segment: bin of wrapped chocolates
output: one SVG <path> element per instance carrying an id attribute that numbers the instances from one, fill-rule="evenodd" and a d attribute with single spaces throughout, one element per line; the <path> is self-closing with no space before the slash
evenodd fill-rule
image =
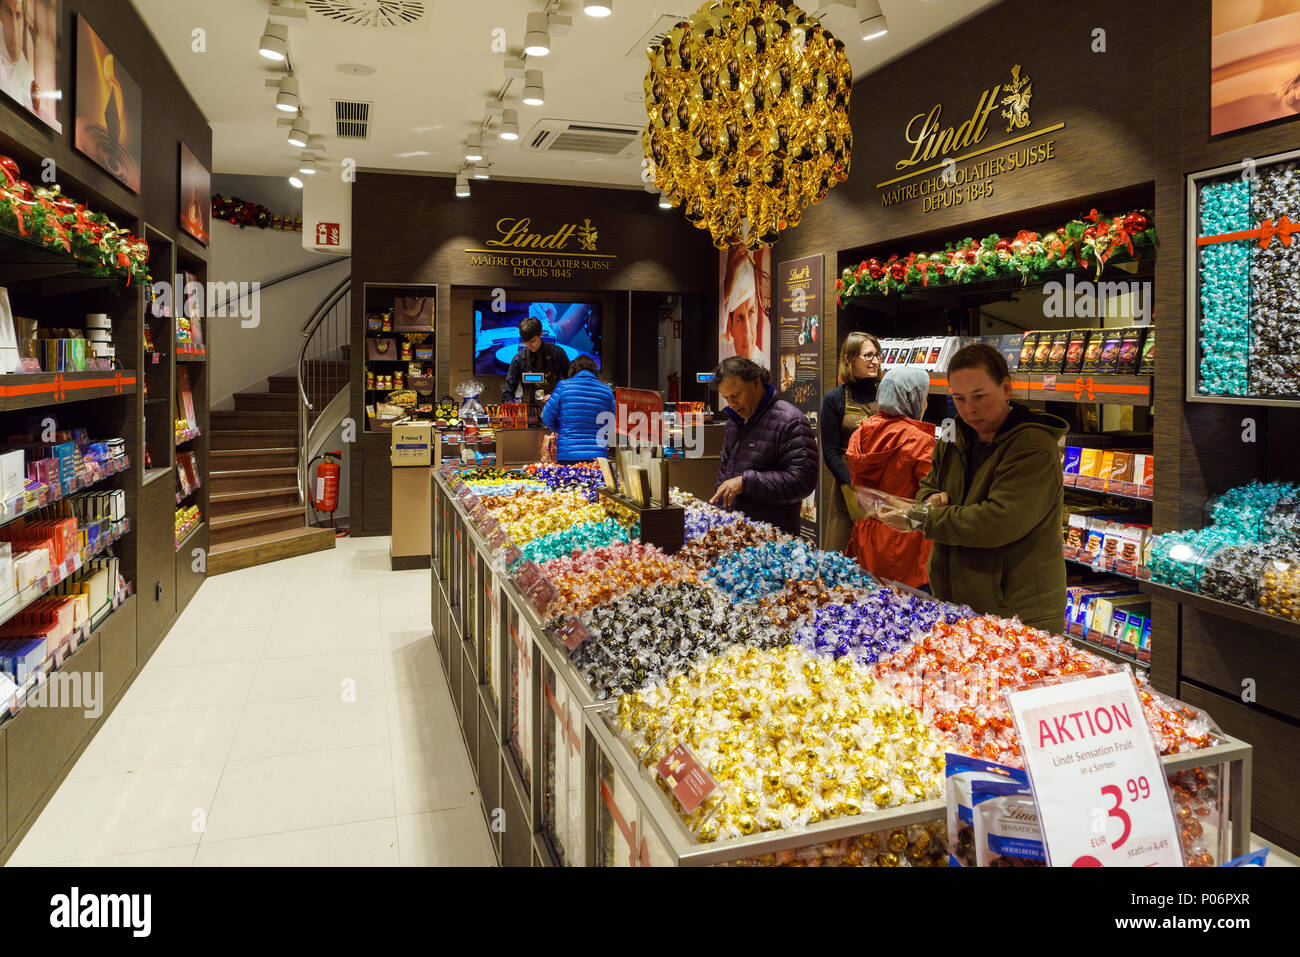
<path id="1" fill-rule="evenodd" d="M 636 531 L 593 501 L 600 475 L 553 467 L 467 472 L 463 478 L 513 545 L 536 561 L 554 589 L 539 616 L 553 631 L 576 619 L 582 638 L 567 654 L 578 679 L 603 706 L 591 709 L 612 739 L 628 749 L 645 781 L 654 783 L 698 846 L 791 832 L 832 820 L 861 819 L 861 831 L 787 850 L 732 855 L 732 864 L 916 866 L 948 863 L 957 844 L 944 819 L 946 753 L 1020 769 L 1024 762 L 1002 691 L 1048 678 L 1112 673 L 1121 667 L 1073 646 L 1068 639 L 885 585 L 840 553 L 825 552 L 736 513 L 722 511 L 674 490 L 673 501 L 686 507 L 686 545 L 673 556 L 636 540 Z M 1190 584 L 1223 592 L 1247 584 L 1258 600 L 1296 586 L 1290 565 L 1253 552 L 1216 565 L 1227 539 L 1174 537 L 1160 544 L 1155 564 Z M 1218 864 L 1226 849 L 1225 807 L 1216 765 L 1169 776 L 1188 865 Z M 1162 755 L 1205 749 L 1227 740 L 1205 713 L 1159 694 L 1135 677 L 1147 721 Z M 664 778 L 660 764 L 684 747 L 712 782 L 707 795 L 687 809 Z M 885 815 L 913 806 L 921 816 L 893 825 Z M 611 815 L 597 840 L 617 841 L 619 831 Z M 996 866 L 1031 863 L 1002 856 Z"/>

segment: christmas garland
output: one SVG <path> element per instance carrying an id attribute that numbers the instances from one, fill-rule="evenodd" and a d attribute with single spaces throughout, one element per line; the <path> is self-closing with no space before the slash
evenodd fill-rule
<path id="1" fill-rule="evenodd" d="M 92 212 L 82 204 L 60 194 L 60 187 L 37 188 L 22 180 L 18 164 L 11 158 L 0 155 L 0 228 L 48 246 L 61 249 L 86 265 L 91 274 L 108 277 L 125 277 L 126 283 L 149 281 L 148 267 L 149 249 L 145 241 L 120 228 L 104 214 Z"/>
<path id="2" fill-rule="evenodd" d="M 906 298 L 910 291 L 920 287 L 947 286 L 1016 277 L 1024 284 L 1064 270 L 1095 267 L 1099 277 L 1106 262 L 1139 261 L 1142 248 L 1156 243 L 1151 210 L 1135 211 L 1108 219 L 1094 209 L 1083 219 L 1077 219 L 1043 236 L 1024 229 L 1011 239 L 992 234 L 979 241 L 967 237 L 958 243 L 948 243 L 942 252 L 894 255 L 883 261 L 875 258 L 861 262 L 858 267 L 846 267 L 835 284 L 839 307 L 856 296 L 898 294 Z"/>
<path id="3" fill-rule="evenodd" d="M 214 219 L 224 221 L 243 228 L 253 226 L 262 229 L 270 228 L 302 231 L 302 220 L 274 214 L 267 207 L 236 197 L 227 200 L 217 193 L 212 200 L 212 214 Z"/>

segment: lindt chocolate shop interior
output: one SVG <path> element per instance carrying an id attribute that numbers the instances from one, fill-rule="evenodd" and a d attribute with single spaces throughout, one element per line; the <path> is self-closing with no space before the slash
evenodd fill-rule
<path id="1" fill-rule="evenodd" d="M 167 867 L 1293 867 L 1300 845 L 1300 365 L 1300 1 L 1265 0 L 1052 4 L 1028 0 L 721 0 L 667 9 L 639 0 L 231 0 L 0 0 L 0 848 L 8 866 Z M 1105 919 L 1139 912 L 1126 895 Z"/>

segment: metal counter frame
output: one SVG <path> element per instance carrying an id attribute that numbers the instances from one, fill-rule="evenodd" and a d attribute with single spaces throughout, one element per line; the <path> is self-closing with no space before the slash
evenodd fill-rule
<path id="1" fill-rule="evenodd" d="M 596 865 L 601 796 L 600 761 L 607 761 L 636 802 L 635 810 L 622 810 L 623 817 L 633 817 L 629 863 L 645 866 L 658 857 L 675 866 L 709 866 L 945 818 L 945 802 L 934 800 L 827 820 L 798 829 L 786 829 L 706 844 L 696 843 L 669 797 L 650 778 L 626 744 L 617 738 L 600 714 L 613 702 L 596 700 L 558 637 L 548 630 L 476 528 L 459 497 L 451 492 L 443 472 L 435 471 L 432 486 L 432 618 L 436 642 L 480 792 L 483 810 L 500 864 L 510 866 L 548 866 L 557 863 L 558 855 L 543 827 L 543 792 L 547 784 L 543 723 L 565 708 L 563 748 L 567 751 L 580 737 L 582 864 Z M 1249 852 L 1252 746 L 1229 737 L 1223 745 L 1161 759 L 1167 773 L 1219 765 L 1221 793 L 1227 794 L 1231 858 Z M 519 716 L 528 728 L 528 753 L 523 756 L 531 777 L 527 780 L 509 744 L 511 649 L 529 661 L 523 677 L 527 711 Z M 492 666 L 485 670 L 488 648 L 483 635 L 485 615 L 493 615 L 496 623 Z M 544 671 L 564 690 L 563 703 L 548 699 Z M 499 677 L 500 692 L 495 704 L 486 683 L 488 670 Z M 465 621 L 469 589 L 474 589 L 475 621 Z M 581 713 L 581 735 L 571 725 L 574 704 Z M 510 634 L 511 622 L 518 622 L 517 635 Z"/>

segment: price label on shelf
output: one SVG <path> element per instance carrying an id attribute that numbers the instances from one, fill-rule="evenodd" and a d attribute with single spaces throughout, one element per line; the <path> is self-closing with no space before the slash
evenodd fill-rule
<path id="1" fill-rule="evenodd" d="M 528 591 L 527 596 L 530 603 L 540 616 L 544 615 L 546 609 L 558 594 L 558 589 L 550 580 L 543 577 Z"/>
<path id="2" fill-rule="evenodd" d="M 505 552 L 504 560 L 507 568 L 515 564 L 522 556 L 520 549 L 514 545 L 510 545 Z"/>
<path id="3" fill-rule="evenodd" d="M 577 617 L 571 617 L 559 628 L 558 633 L 566 646 L 571 652 L 591 637 L 591 633 Z"/>
<path id="4" fill-rule="evenodd" d="M 469 511 L 474 512 L 480 508 L 481 500 L 476 494 L 470 493 L 465 498 L 465 505 Z"/>
<path id="5" fill-rule="evenodd" d="M 1116 867 L 1183 866 L 1180 843 L 1163 770 L 1130 674 L 1125 672 L 1008 693 L 1007 700 L 1017 725 L 1049 859 L 1052 866 L 1101 866 Z"/>
<path id="6" fill-rule="evenodd" d="M 527 561 L 514 574 L 513 579 L 516 586 L 526 597 L 542 578 L 541 570 L 533 561 Z"/>
<path id="7" fill-rule="evenodd" d="M 691 813 L 715 790 L 716 784 L 706 771 L 700 766 L 696 758 L 687 746 L 679 744 L 669 752 L 665 758 L 656 765 L 656 770 L 668 785 L 686 813 Z"/>

